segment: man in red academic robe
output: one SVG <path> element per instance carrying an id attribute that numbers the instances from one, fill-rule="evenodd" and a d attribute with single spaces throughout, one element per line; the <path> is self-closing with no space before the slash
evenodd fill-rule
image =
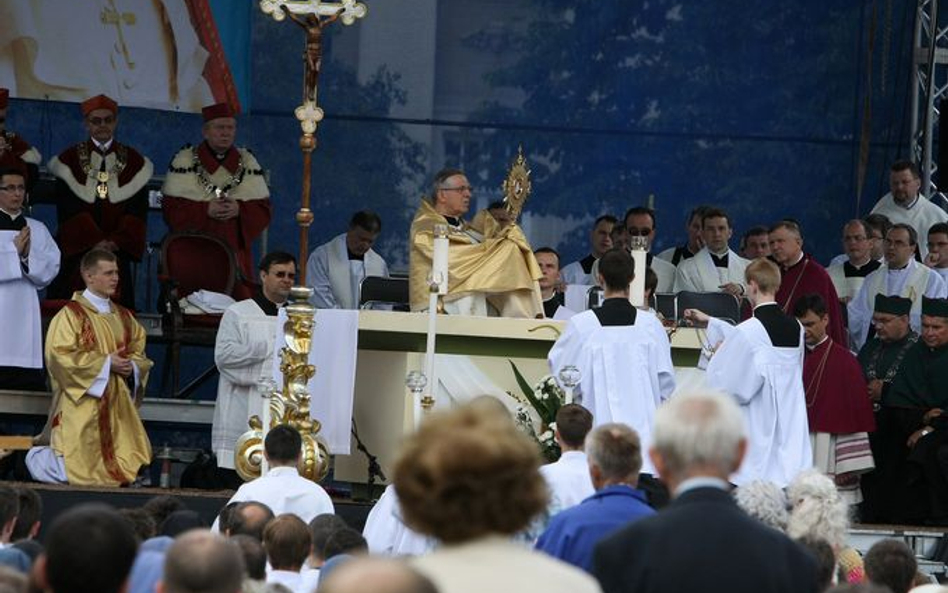
<path id="1" fill-rule="evenodd" d="M 271 217 L 271 205 L 262 167 L 248 150 L 234 146 L 237 127 L 234 110 L 227 104 L 222 103 L 203 108 L 202 113 L 204 123 L 202 130 L 204 140 L 197 148 L 187 144 L 173 158 L 162 189 L 164 218 L 172 231 L 199 231 L 222 238 L 235 252 L 240 269 L 246 278 L 253 278 L 252 243 L 268 225 Z"/>
<path id="2" fill-rule="evenodd" d="M 874 464 L 868 434 L 875 430 L 875 422 L 867 386 L 859 362 L 851 352 L 827 335 L 829 320 L 825 301 L 819 294 L 805 294 L 796 300 L 793 313 L 804 327 L 806 348 L 803 375 L 808 421 L 815 466 L 822 472 L 834 478 L 841 495 L 850 504 L 861 503 L 860 475 L 873 470 Z"/>
<path id="3" fill-rule="evenodd" d="M 0 169 L 8 169 L 12 168 L 22 170 L 26 177 L 27 192 L 29 192 L 38 177 L 38 168 L 42 157 L 38 150 L 32 146 L 20 136 L 6 128 L 6 122 L 9 104 L 9 90 L 5 88 L 0 88 Z"/>
<path id="4" fill-rule="evenodd" d="M 153 174 L 153 163 L 133 148 L 117 141 L 114 136 L 118 121 L 118 103 L 104 95 L 99 95 L 82 102 L 81 109 L 90 138 L 68 148 L 50 160 L 46 168 L 57 178 L 55 191 L 58 222 L 57 240 L 62 254 L 60 274 L 48 290 L 49 297 L 69 299 L 75 291 L 84 289 L 79 267 L 82 257 L 93 248 L 105 249 L 117 255 L 120 281 L 118 292 L 112 298 L 129 309 L 135 309 L 134 284 L 131 262 L 140 262 L 146 246 L 146 222 L 148 203 L 147 183 Z"/>
<path id="5" fill-rule="evenodd" d="M 848 347 L 848 338 L 845 331 L 837 293 L 830 277 L 824 268 L 814 259 L 802 250 L 803 241 L 799 225 L 791 221 L 781 221 L 770 227 L 769 238 L 772 253 L 771 257 L 780 267 L 782 278 L 775 299 L 786 314 L 793 313 L 796 301 L 804 294 L 818 294 L 823 298 L 829 318 L 828 334 L 836 343 L 844 347 Z"/>

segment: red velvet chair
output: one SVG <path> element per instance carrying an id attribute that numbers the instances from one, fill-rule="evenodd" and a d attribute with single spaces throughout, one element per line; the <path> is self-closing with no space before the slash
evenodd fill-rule
<path id="1" fill-rule="evenodd" d="M 168 342 L 167 354 L 162 376 L 162 391 L 166 392 L 169 376 L 171 380 L 171 393 L 173 397 L 185 397 L 206 379 L 216 373 L 216 367 L 209 368 L 182 390 L 180 386 L 180 350 L 182 345 L 203 346 L 213 347 L 222 315 L 218 314 L 185 315 L 182 311 L 178 301 L 198 290 L 208 290 L 229 295 L 238 301 L 253 296 L 256 285 L 243 278 L 238 266 L 235 255 L 230 246 L 218 237 L 198 232 L 175 232 L 166 236 L 162 243 L 159 279 L 161 290 L 159 301 L 159 310 L 163 316 L 163 340 Z"/>

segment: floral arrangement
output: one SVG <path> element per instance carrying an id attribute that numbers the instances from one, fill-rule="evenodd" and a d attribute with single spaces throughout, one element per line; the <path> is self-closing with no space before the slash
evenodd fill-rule
<path id="1" fill-rule="evenodd" d="M 516 379 L 524 397 L 519 397 L 509 392 L 507 393 L 519 403 L 515 417 L 516 422 L 520 429 L 537 442 L 546 461 L 551 462 L 555 461 L 560 457 L 561 451 L 554 437 L 556 415 L 565 400 L 565 394 L 552 375 L 545 375 L 532 387 L 512 361 L 509 361 Z M 531 409 L 525 408 L 527 404 Z"/>

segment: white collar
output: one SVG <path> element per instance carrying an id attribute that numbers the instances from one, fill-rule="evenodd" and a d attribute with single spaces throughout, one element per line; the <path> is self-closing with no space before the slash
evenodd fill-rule
<path id="1" fill-rule="evenodd" d="M 805 253 L 801 250 L 800 254 L 799 255 L 796 259 L 796 260 L 786 266 L 788 268 L 794 266 L 800 262 L 804 257 Z"/>
<path id="2" fill-rule="evenodd" d="M 0 212 L 2 212 L 8 215 L 12 220 L 15 220 L 24 213 L 23 212 L 22 210 L 14 214 L 4 209 L 0 208 Z"/>
<path id="3" fill-rule="evenodd" d="M 773 305 L 778 305 L 777 301 L 771 300 L 770 301 L 762 302 L 754 306 L 753 310 L 755 311 L 759 308 L 764 306 Z"/>
<path id="4" fill-rule="evenodd" d="M 725 250 L 719 253 L 715 253 L 710 250 L 710 248 L 706 248 L 710 254 L 720 258 L 730 253 L 730 251 L 729 247 L 726 247 Z"/>
<path id="5" fill-rule="evenodd" d="M 847 259 L 847 262 L 852 266 L 858 270 L 867 265 L 873 261 L 871 257 L 871 255 L 870 254 L 862 264 L 857 264 L 853 263 L 851 259 Z"/>
<path id="6" fill-rule="evenodd" d="M 891 268 L 888 263 L 885 264 L 888 272 L 891 273 L 904 272 L 913 269 L 915 261 L 913 258 L 908 261 L 906 265 L 900 268 Z"/>
<path id="7" fill-rule="evenodd" d="M 93 138 L 91 140 L 98 149 L 103 152 L 107 152 L 111 146 L 114 140 L 114 138 L 109 139 L 106 143 L 101 143 Z"/>
<path id="8" fill-rule="evenodd" d="M 829 334 L 825 335 L 823 339 L 818 342 L 818 343 L 811 346 L 812 345 L 806 345 L 807 350 L 809 351 L 813 351 L 829 339 Z"/>
<path id="9" fill-rule="evenodd" d="M 916 194 L 916 195 L 907 205 L 903 205 L 898 202 L 893 195 L 893 203 L 897 206 L 906 210 L 911 210 L 919 202 L 920 198 L 920 194 Z"/>
<path id="10" fill-rule="evenodd" d="M 100 314 L 106 314 L 111 312 L 111 305 L 109 299 L 100 297 L 87 288 L 81 295 L 88 300 Z"/>

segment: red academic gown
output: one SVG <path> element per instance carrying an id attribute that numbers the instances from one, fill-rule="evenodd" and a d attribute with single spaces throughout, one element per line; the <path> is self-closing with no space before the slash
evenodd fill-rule
<path id="1" fill-rule="evenodd" d="M 824 268 L 808 254 L 804 254 L 803 258 L 795 264 L 785 269 L 781 267 L 782 276 L 780 286 L 775 297 L 777 302 L 786 314 L 792 315 L 794 306 L 798 298 L 806 294 L 819 294 L 825 302 L 829 319 L 828 334 L 838 344 L 847 344 L 848 340 L 844 326 L 837 293 L 830 277 Z"/>
<path id="2" fill-rule="evenodd" d="M 31 157 L 26 157 L 27 153 L 31 151 L 32 146 L 16 133 L 9 131 L 3 132 L 7 148 L 0 157 L 0 169 L 13 168 L 22 171 L 26 178 L 26 184 L 29 191 L 32 188 L 38 178 L 38 162 L 32 162 Z M 34 151 L 30 153 L 39 159 L 39 154 Z M 30 160 L 24 160 L 25 157 Z"/>
<path id="3" fill-rule="evenodd" d="M 257 199 L 237 199 L 239 213 L 237 217 L 224 221 L 210 219 L 207 212 L 208 201 L 199 196 L 183 196 L 171 195 L 166 192 L 163 197 L 162 206 L 165 220 L 172 231 L 199 231 L 216 236 L 224 240 L 235 252 L 240 269 L 246 278 L 255 278 L 252 248 L 252 243 L 269 224 L 271 216 L 271 203 L 268 197 L 261 196 Z M 237 171 L 240 160 L 240 156 L 237 149 L 232 147 L 226 154 L 223 160 L 218 161 L 205 142 L 198 147 L 198 158 L 209 176 L 213 176 L 222 168 L 231 174 Z M 262 171 L 247 171 L 247 175 L 262 175 Z M 177 162 L 179 155 L 173 162 Z"/>
<path id="4" fill-rule="evenodd" d="M 84 289 L 85 285 L 80 275 L 80 263 L 83 256 L 102 240 L 116 243 L 120 279 L 118 293 L 113 299 L 130 309 L 135 311 L 134 284 L 131 262 L 140 262 L 145 250 L 148 201 L 147 183 L 153 172 L 152 164 L 136 150 L 114 140 L 108 150 L 99 155 L 124 154 L 126 164 L 117 177 L 118 192 L 110 188 L 111 198 L 100 199 L 94 195 L 94 190 L 86 186 L 87 176 L 80 161 L 79 148 L 83 144 L 90 153 L 98 151 L 91 139 L 66 149 L 50 163 L 50 169 L 57 178 L 55 191 L 58 223 L 57 239 L 62 255 L 60 274 L 48 290 L 49 297 L 69 299 L 75 291 Z M 84 198 L 76 194 L 77 186 L 81 186 Z"/>
<path id="5" fill-rule="evenodd" d="M 875 421 L 865 379 L 860 364 L 853 354 L 830 338 L 812 349 L 807 349 L 804 360 L 803 381 L 806 392 L 807 411 L 810 431 L 837 434 L 848 434 L 860 432 L 871 432 L 875 430 Z"/>

